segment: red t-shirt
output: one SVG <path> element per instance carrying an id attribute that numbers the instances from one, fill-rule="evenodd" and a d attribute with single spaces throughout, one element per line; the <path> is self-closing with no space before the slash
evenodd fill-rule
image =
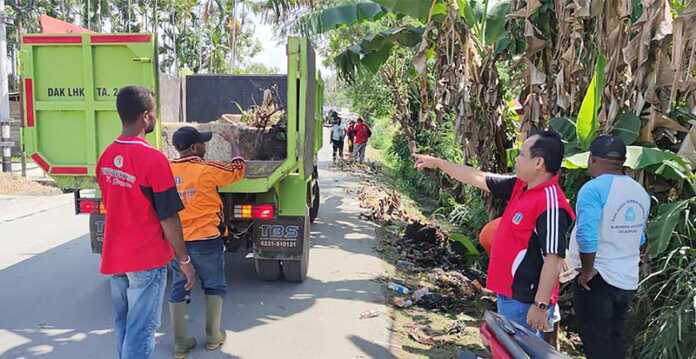
<path id="1" fill-rule="evenodd" d="M 491 194 L 508 202 L 499 224 L 492 243 L 488 271 L 487 288 L 496 293 L 526 303 L 533 303 L 539 284 L 539 280 L 544 261 L 544 256 L 548 254 L 556 254 L 564 258 L 567 245 L 566 235 L 574 220 L 575 215 L 559 185 L 557 175 L 547 182 L 528 190 L 525 183 L 511 176 L 487 176 L 486 182 Z M 556 304 L 559 287 L 558 281 L 551 295 L 551 304 Z"/>
<path id="2" fill-rule="evenodd" d="M 368 127 L 363 123 L 358 123 L 354 125 L 355 137 L 355 143 L 357 144 L 361 144 L 366 143 L 368 139 L 370 136 L 370 131 Z"/>
<path id="3" fill-rule="evenodd" d="M 184 208 L 178 195 L 169 162 L 164 155 L 141 138 L 121 136 L 104 151 L 97 164 L 96 173 L 106 211 L 106 220 L 102 255 L 101 270 L 102 274 L 112 274 L 148 270 L 161 267 L 171 261 L 174 255 L 173 248 L 164 236 L 160 221 L 169 218 Z"/>

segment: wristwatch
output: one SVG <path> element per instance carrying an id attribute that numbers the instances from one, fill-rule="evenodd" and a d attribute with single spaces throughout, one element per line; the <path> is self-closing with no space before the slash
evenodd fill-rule
<path id="1" fill-rule="evenodd" d="M 534 305 L 537 307 L 542 310 L 546 310 L 550 307 L 549 306 L 547 303 L 537 302 L 535 300 Z"/>

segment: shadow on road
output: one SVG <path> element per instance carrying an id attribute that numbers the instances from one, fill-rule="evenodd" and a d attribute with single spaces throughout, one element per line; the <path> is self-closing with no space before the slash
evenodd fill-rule
<path id="1" fill-rule="evenodd" d="M 388 350 L 382 346 L 357 336 L 350 336 L 349 339 L 352 343 L 362 351 L 370 358 L 379 358 L 396 359 L 397 357 Z"/>
<path id="2" fill-rule="evenodd" d="M 108 358 L 113 357 L 112 315 L 108 279 L 98 273 L 99 257 L 90 253 L 88 236 L 82 236 L 0 271 L 0 339 L 0 358 Z M 228 291 L 225 301 L 223 327 L 230 332 L 242 332 L 296 315 L 312 307 L 320 299 L 336 299 L 368 303 L 384 303 L 384 295 L 380 284 L 374 282 L 375 272 L 341 277 L 342 263 L 336 263 L 333 272 L 316 276 L 312 274 L 312 264 L 323 260 L 322 249 L 339 249 L 357 255 L 374 256 L 374 224 L 357 219 L 358 213 L 355 203 L 347 203 L 344 197 L 343 175 L 321 179 L 323 199 L 319 216 L 312 228 L 312 248 L 310 264 L 310 275 L 304 283 L 264 282 L 256 278 L 253 262 L 236 253 L 228 253 L 226 273 L 228 284 Z M 194 291 L 190 310 L 189 334 L 197 337 L 199 344 L 205 341 L 204 324 L 205 319 L 203 293 L 198 288 Z M 172 338 L 165 300 L 165 305 L 155 358 L 170 358 L 172 351 Z M 393 358 L 387 348 L 352 335 L 349 340 L 371 358 Z M 199 346 L 189 358 L 237 358 L 223 351 L 235 352 L 233 339 L 221 352 L 207 352 Z"/>

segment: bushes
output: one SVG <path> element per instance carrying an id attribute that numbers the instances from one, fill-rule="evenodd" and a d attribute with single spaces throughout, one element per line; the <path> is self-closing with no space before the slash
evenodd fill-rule
<path id="1" fill-rule="evenodd" d="M 432 215 L 453 225 L 457 232 L 462 233 L 476 242 L 480 230 L 488 221 L 488 216 L 484 194 L 474 187 L 462 185 L 440 172 L 429 171 L 419 172 L 415 170 L 414 163 L 408 141 L 398 130 L 396 125 L 387 117 L 377 118 L 373 126 L 373 136 L 370 143 L 375 148 L 384 150 L 385 160 L 390 168 L 394 179 L 399 188 L 423 205 L 429 198 L 437 198 L 436 207 Z M 462 147 L 456 140 L 451 122 L 447 122 L 444 126 L 431 130 L 425 129 L 417 132 L 416 140 L 419 153 L 435 155 L 456 163 L 461 163 L 463 159 Z M 485 267 L 487 259 L 481 260 Z"/>
<path id="2" fill-rule="evenodd" d="M 396 130 L 397 125 L 396 125 L 389 116 L 385 116 L 372 120 L 372 129 L 373 135 L 370 139 L 370 145 L 374 148 L 380 150 L 384 150 L 390 147 L 392 143 L 392 139 Z"/>
<path id="3" fill-rule="evenodd" d="M 633 353 L 636 357 L 651 358 L 696 358 L 696 260 L 696 197 L 687 200 L 663 204 L 657 211 L 659 215 L 651 221 L 648 233 L 662 232 L 666 233 L 666 237 L 649 236 L 649 251 L 651 258 L 642 268 L 646 276 L 641 283 L 636 296 L 636 302 L 633 307 L 632 326 L 638 333 L 634 342 Z M 663 244 L 660 240 L 667 238 L 667 243 Z M 677 214 L 674 209 L 681 209 Z"/>

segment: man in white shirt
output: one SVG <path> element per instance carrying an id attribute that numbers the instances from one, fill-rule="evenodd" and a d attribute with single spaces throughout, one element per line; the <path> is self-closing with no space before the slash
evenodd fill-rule
<path id="1" fill-rule="evenodd" d="M 344 139 L 346 132 L 344 128 L 341 123 L 341 119 L 336 115 L 333 126 L 331 128 L 331 139 L 333 147 L 333 161 L 336 162 L 338 152 L 338 158 L 343 159 L 343 153 Z"/>
<path id="2" fill-rule="evenodd" d="M 570 266 L 581 271 L 576 280 L 574 305 L 578 320 L 579 331 L 587 358 L 624 358 L 626 347 L 623 334 L 627 310 L 635 292 L 638 287 L 639 275 L 640 247 L 645 243 L 645 228 L 650 210 L 650 197 L 641 185 L 624 174 L 623 167 L 626 157 L 626 147 L 619 137 L 604 135 L 594 140 L 590 147 L 590 156 L 588 162 L 588 172 L 593 178 L 580 189 L 576 203 L 577 222 L 570 239 L 568 261 Z"/>

